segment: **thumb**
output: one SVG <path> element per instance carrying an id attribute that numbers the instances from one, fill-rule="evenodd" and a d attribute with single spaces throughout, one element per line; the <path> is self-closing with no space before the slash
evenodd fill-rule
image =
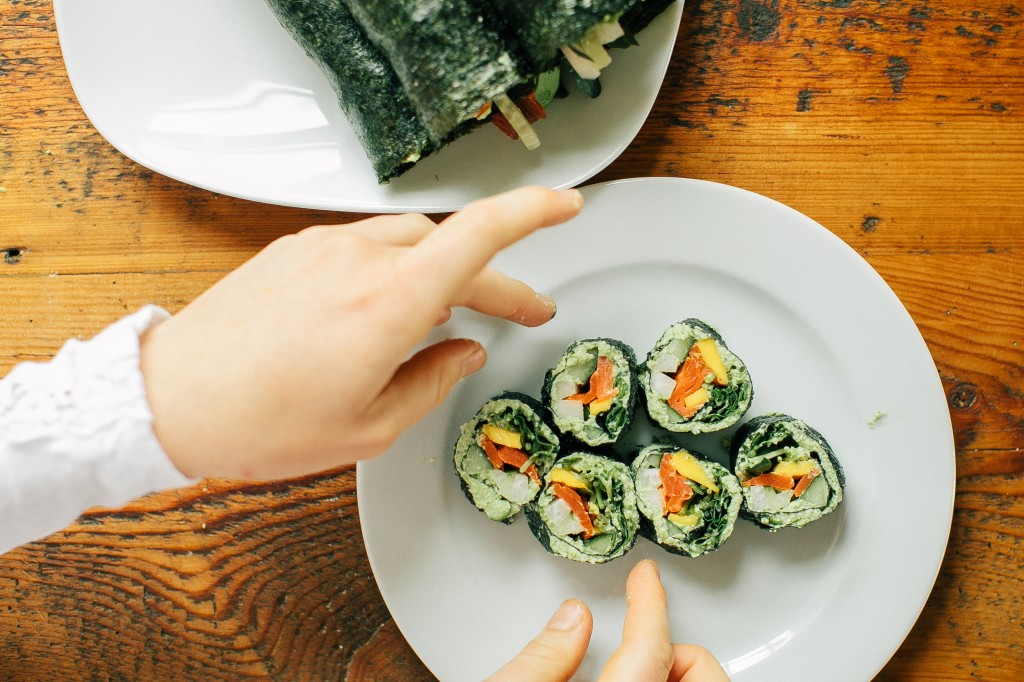
<path id="1" fill-rule="evenodd" d="M 372 415 L 385 422 L 392 432 L 399 433 L 418 421 L 433 409 L 443 402 L 460 379 L 479 370 L 486 363 L 486 353 L 480 343 L 467 339 L 449 339 L 424 348 L 400 365 L 374 403 Z"/>
<path id="2" fill-rule="evenodd" d="M 485 682 L 565 682 L 573 676 L 582 661 L 588 646 L 593 627 L 592 615 L 588 607 L 581 601 L 570 599 L 562 604 L 539 634 L 525 646 L 523 650 Z"/>

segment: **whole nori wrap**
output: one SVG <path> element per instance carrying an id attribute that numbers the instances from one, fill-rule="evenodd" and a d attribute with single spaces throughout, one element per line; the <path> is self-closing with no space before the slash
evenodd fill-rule
<path id="1" fill-rule="evenodd" d="M 560 47 L 579 42 L 592 27 L 607 21 L 614 20 L 633 5 L 637 4 L 638 0 L 542 0 L 538 2 L 525 2 L 521 0 L 494 0 L 492 7 L 501 14 L 508 33 L 513 36 L 520 51 L 521 58 L 536 74 L 554 67 L 561 57 Z"/>
<path id="2" fill-rule="evenodd" d="M 567 348 L 555 366 L 546 372 L 541 399 L 548 409 L 555 427 L 564 435 L 568 435 L 589 446 L 599 446 L 616 442 L 620 435 L 627 430 L 632 420 L 637 399 L 636 360 L 634 351 L 627 345 L 614 339 L 599 338 L 576 341 Z"/>
<path id="3" fill-rule="evenodd" d="M 654 444 L 643 448 L 632 463 L 631 469 L 636 488 L 638 510 L 640 514 L 640 534 L 672 553 L 693 557 L 697 557 L 718 549 L 731 535 L 743 501 L 741 487 L 735 476 L 725 467 L 692 450 L 686 450 L 670 444 Z"/>
<path id="4" fill-rule="evenodd" d="M 843 499 L 845 478 L 842 468 L 830 445 L 820 433 L 799 419 L 781 413 L 773 413 L 753 418 L 741 426 L 733 440 L 731 451 L 733 469 L 743 488 L 744 503 L 741 514 L 763 527 L 772 530 L 787 527 L 799 528 L 833 511 Z"/>
<path id="5" fill-rule="evenodd" d="M 534 499 L 540 490 L 544 474 L 548 471 L 558 454 L 559 438 L 543 419 L 543 406 L 533 398 L 520 393 L 506 392 L 486 402 L 471 420 L 462 425 L 454 450 L 454 465 L 466 497 L 492 520 L 510 523 L 523 506 Z M 502 451 L 508 447 L 517 452 Z"/>
<path id="6" fill-rule="evenodd" d="M 529 75 L 521 72 L 504 39 L 488 20 L 481 0 L 344 0 L 369 37 L 388 58 L 419 116 L 434 141 L 439 144 L 448 140 L 463 124 L 476 122 L 477 113 L 494 99 L 529 79 Z"/>
<path id="7" fill-rule="evenodd" d="M 650 351 L 645 362 L 639 367 L 639 380 L 648 413 L 652 420 L 669 431 L 699 434 L 722 430 L 736 423 L 749 408 L 753 395 L 753 388 L 748 370 L 740 358 L 729 350 L 719 333 L 701 320 L 688 318 L 669 327 Z"/>
<path id="8" fill-rule="evenodd" d="M 635 545 L 639 521 L 633 480 L 627 467 L 620 462 L 602 455 L 586 452 L 575 452 L 559 459 L 544 478 L 545 485 L 539 496 L 524 509 L 531 531 L 546 550 L 555 555 L 576 561 L 595 564 L 604 563 L 624 554 Z M 580 516 L 589 520 L 590 528 L 585 528 Z M 566 502 L 570 499 L 575 495 L 575 503 Z M 572 504 L 576 505 L 577 513 L 574 513 Z"/>
<path id="9" fill-rule="evenodd" d="M 383 183 L 399 175 L 436 148 L 418 117 L 395 72 L 386 58 L 369 39 L 352 16 L 342 0 L 266 0 L 282 25 L 324 73 L 338 97 L 339 104 L 369 158 L 379 182 Z"/>

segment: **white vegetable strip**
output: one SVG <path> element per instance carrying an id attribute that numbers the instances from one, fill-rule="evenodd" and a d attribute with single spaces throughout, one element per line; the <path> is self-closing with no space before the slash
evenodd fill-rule
<path id="1" fill-rule="evenodd" d="M 502 496 L 511 502 L 522 505 L 530 501 L 538 489 L 536 485 L 524 474 L 513 472 L 505 472 L 493 469 L 487 473 Z"/>
<path id="2" fill-rule="evenodd" d="M 582 402 L 577 400 L 558 400 L 553 403 L 553 411 L 557 417 L 573 421 L 583 421 L 584 417 L 584 407 Z"/>
<path id="3" fill-rule="evenodd" d="M 604 22 L 595 26 L 591 29 L 596 39 L 603 45 L 613 42 L 625 34 L 624 30 L 617 20 L 616 21 Z"/>
<path id="4" fill-rule="evenodd" d="M 748 496 L 748 509 L 752 512 L 776 512 L 782 510 L 789 502 L 792 498 L 792 490 L 777 491 L 769 486 L 750 486 Z"/>
<path id="5" fill-rule="evenodd" d="M 578 386 L 571 378 L 565 377 L 560 377 L 553 382 L 551 396 L 555 400 L 561 400 L 578 393 Z"/>
<path id="6" fill-rule="evenodd" d="M 671 397 L 675 387 L 675 380 L 667 375 L 659 372 L 656 372 L 651 375 L 651 387 L 657 396 L 666 400 Z"/>
<path id="7" fill-rule="evenodd" d="M 584 532 L 583 526 L 572 511 L 568 504 L 558 497 L 545 507 L 549 528 L 557 535 L 565 536 Z"/>
<path id="8" fill-rule="evenodd" d="M 673 339 L 663 350 L 662 352 L 670 354 L 676 357 L 680 363 L 687 357 L 690 347 L 685 344 L 681 339 Z"/>
<path id="9" fill-rule="evenodd" d="M 575 48 L 582 53 L 594 63 L 598 70 L 606 68 L 611 62 L 611 57 L 598 40 L 588 33 L 582 40 L 573 46 Z"/>
<path id="10" fill-rule="evenodd" d="M 561 47 L 561 51 L 571 66 L 582 79 L 591 80 L 597 79 L 600 75 L 600 69 L 588 58 L 579 54 L 571 47 L 566 45 Z"/>
<path id="11" fill-rule="evenodd" d="M 540 144 L 540 140 L 534 129 L 520 110 L 510 98 L 506 94 L 502 94 L 494 99 L 494 103 L 502 113 L 515 130 L 526 147 L 530 150 L 536 149 Z"/>

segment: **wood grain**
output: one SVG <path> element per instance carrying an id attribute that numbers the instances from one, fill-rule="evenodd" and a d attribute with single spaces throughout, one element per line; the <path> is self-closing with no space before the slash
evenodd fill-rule
<path id="1" fill-rule="evenodd" d="M 957 450 L 956 506 L 947 554 L 921 618 L 879 677 L 884 680 L 1024 679 L 1024 115 L 1024 6 L 1017 0 L 689 0 L 665 84 L 650 117 L 629 149 L 593 181 L 664 175 L 700 178 L 735 185 L 775 198 L 820 222 L 865 257 L 906 305 L 932 353 L 949 402 Z M 354 470 L 343 470 L 288 483 L 209 481 L 190 489 L 150 496 L 119 510 L 93 510 L 65 531 L 0 557 L 0 679 L 433 680 L 392 623 L 372 578 L 359 532 Z M 141 168 L 111 148 L 82 114 L 64 70 L 50 4 L 41 0 L 0 1 L 0 374 L 22 360 L 49 358 L 66 338 L 88 336 L 145 302 L 176 310 L 273 239 L 312 224 L 349 222 L 361 216 L 266 206 L 201 191 Z M 884 383 L 884 340 L 864 353 Z"/>

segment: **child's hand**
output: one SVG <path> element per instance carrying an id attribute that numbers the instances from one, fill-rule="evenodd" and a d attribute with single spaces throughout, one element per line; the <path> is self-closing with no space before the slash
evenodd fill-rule
<path id="1" fill-rule="evenodd" d="M 312 228 L 278 240 L 142 338 L 142 366 L 158 439 L 175 465 L 189 477 L 282 478 L 316 472 L 382 453 L 400 433 L 442 402 L 459 379 L 483 367 L 486 353 L 477 342 L 461 339 L 447 340 L 410 355 L 437 323 L 445 321 L 453 306 L 463 306 L 530 326 L 542 325 L 555 313 L 553 300 L 487 266 L 496 253 L 539 228 L 560 223 L 576 215 L 583 201 L 577 191 L 558 192 L 534 187 L 524 188 L 473 203 L 437 225 L 422 215 L 380 216 L 346 226 Z"/>
<path id="2" fill-rule="evenodd" d="M 632 570 L 626 582 L 627 611 L 623 628 L 622 642 L 606 664 L 599 678 L 600 682 L 728 682 L 728 677 L 719 663 L 707 649 L 693 644 L 672 644 L 670 637 L 666 597 L 657 566 L 652 560 L 640 561 Z M 561 682 L 572 678 L 585 656 L 593 626 L 593 618 L 585 604 L 576 600 L 568 600 L 562 604 L 540 634 L 487 682 Z"/>

